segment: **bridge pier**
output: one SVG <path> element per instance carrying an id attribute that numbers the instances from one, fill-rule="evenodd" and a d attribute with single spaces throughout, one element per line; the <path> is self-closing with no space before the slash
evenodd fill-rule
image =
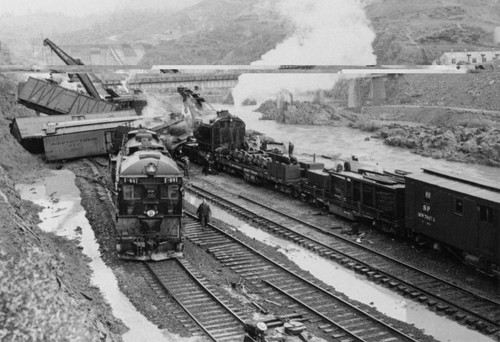
<path id="1" fill-rule="evenodd" d="M 348 108 L 359 108 L 366 102 L 373 105 L 377 105 L 385 103 L 386 99 L 386 87 L 385 83 L 386 77 L 384 76 L 369 77 L 369 88 L 368 99 L 364 99 L 362 95 L 361 89 L 361 80 L 364 78 L 358 78 L 349 80 L 348 97 Z"/>
<path id="2" fill-rule="evenodd" d="M 375 77 L 371 78 L 370 86 L 370 90 L 369 97 L 374 105 L 385 103 L 386 99 L 386 96 L 385 77 L 383 76 L 379 77 Z"/>
<path id="3" fill-rule="evenodd" d="M 359 79 L 354 78 L 356 79 L 353 79 L 349 80 L 348 97 L 348 108 L 360 108 L 362 103 L 360 90 Z"/>

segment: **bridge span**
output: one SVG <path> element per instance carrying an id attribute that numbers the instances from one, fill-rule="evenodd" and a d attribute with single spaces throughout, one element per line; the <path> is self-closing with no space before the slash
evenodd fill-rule
<path id="1" fill-rule="evenodd" d="M 150 90 L 171 90 L 176 91 L 178 87 L 182 86 L 190 88 L 198 87 L 203 89 L 224 88 L 234 88 L 237 84 L 240 73 L 208 74 L 188 73 L 184 74 L 170 73 L 165 74 L 137 74 L 127 81 L 127 88 L 131 89 Z M 123 84 L 123 79 L 108 79 L 103 80 L 103 84 L 106 86 L 118 86 Z"/>

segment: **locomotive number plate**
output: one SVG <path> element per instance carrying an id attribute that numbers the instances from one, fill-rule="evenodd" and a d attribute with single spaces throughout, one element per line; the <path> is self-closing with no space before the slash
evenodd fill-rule
<path id="1" fill-rule="evenodd" d="M 164 178 L 165 183 L 178 183 L 180 178 L 178 177 L 172 177 L 168 178 Z"/>

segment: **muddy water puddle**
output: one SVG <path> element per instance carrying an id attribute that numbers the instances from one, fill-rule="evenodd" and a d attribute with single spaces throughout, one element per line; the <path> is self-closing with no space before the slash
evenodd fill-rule
<path id="1" fill-rule="evenodd" d="M 323 258 L 296 244 L 267 233 L 239 219 L 217 207 L 212 206 L 212 217 L 226 223 L 247 236 L 264 243 L 275 248 L 302 269 L 309 272 L 315 277 L 352 299 L 373 307 L 382 313 L 392 318 L 411 324 L 440 341 L 452 342 L 459 341 L 494 341 L 492 339 L 451 320 L 444 316 L 440 316 L 433 312 L 428 310 L 426 306 L 408 299 L 382 286 L 368 281 L 365 277 L 345 268 L 334 262 Z M 201 203 L 201 199 L 186 193 L 185 200 L 196 207 Z"/>
<path id="2" fill-rule="evenodd" d="M 94 233 L 85 215 L 85 211 L 81 204 L 80 190 L 75 186 L 75 176 L 71 171 L 65 170 L 52 171 L 52 175 L 39 180 L 32 184 L 17 184 L 16 188 L 23 199 L 32 201 L 44 208 L 39 214 L 41 222 L 39 226 L 43 231 L 48 232 L 71 239 L 78 240 L 84 254 L 90 257 L 91 261 L 89 265 L 92 271 L 91 283 L 99 288 L 105 299 L 110 305 L 115 316 L 120 319 L 130 330 L 122 336 L 125 342 L 160 341 L 195 342 L 195 338 L 184 338 L 171 334 L 166 330 L 161 330 L 136 310 L 132 303 L 119 289 L 117 280 L 112 271 L 102 260 Z"/>

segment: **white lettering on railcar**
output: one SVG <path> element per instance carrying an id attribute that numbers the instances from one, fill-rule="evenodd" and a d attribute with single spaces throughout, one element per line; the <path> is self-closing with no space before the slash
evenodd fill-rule
<path id="1" fill-rule="evenodd" d="M 423 219 L 427 221 L 435 223 L 436 221 L 435 217 L 432 216 L 424 213 L 418 212 L 417 215 L 418 217 Z"/>

